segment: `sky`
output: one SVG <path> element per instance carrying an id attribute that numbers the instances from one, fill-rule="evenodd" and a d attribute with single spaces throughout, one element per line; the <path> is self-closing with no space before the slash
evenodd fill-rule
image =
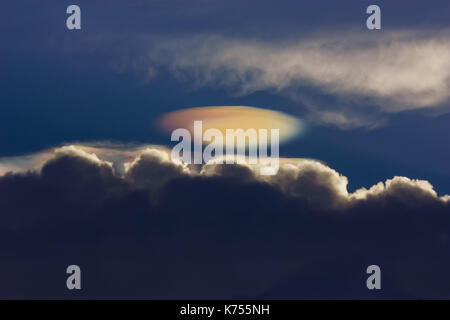
<path id="1" fill-rule="evenodd" d="M 450 9 L 449 1 L 323 1 L 223 1 L 219 0 L 165 1 L 76 1 L 81 9 L 81 30 L 66 29 L 68 1 L 8 1 L 1 1 L 0 86 L 0 207 L 2 254 L 5 261 L 0 297 L 278 298 L 448 298 L 448 255 L 450 174 Z M 277 176 L 258 177 L 255 167 L 208 165 L 198 169 L 170 161 L 171 135 L 158 126 L 158 121 L 172 112 L 206 106 L 248 106 L 298 121 L 302 130 L 280 145 L 281 166 Z M 59 288 L 65 278 L 64 265 L 75 259 L 86 270 L 86 289 L 76 293 Z M 367 291 L 365 267 L 379 261 L 387 285 L 381 292 Z M 366 29 L 366 8 L 373 3 L 381 7 L 381 30 Z M 321 275 L 329 271 L 335 281 L 327 282 Z M 107 280 L 113 274 L 121 274 L 116 283 Z"/>

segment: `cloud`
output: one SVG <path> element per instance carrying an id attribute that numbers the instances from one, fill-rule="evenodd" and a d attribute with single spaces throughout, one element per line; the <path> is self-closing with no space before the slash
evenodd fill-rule
<path id="1" fill-rule="evenodd" d="M 241 129 L 245 131 L 252 129 L 257 131 L 261 129 L 266 130 L 270 134 L 271 130 L 275 129 L 279 130 L 279 141 L 282 142 L 289 140 L 299 135 L 305 131 L 305 126 L 301 120 L 284 113 L 267 109 L 245 106 L 205 106 L 174 111 L 164 114 L 158 118 L 155 122 L 160 130 L 169 134 L 179 128 L 187 128 L 193 137 L 194 135 L 194 125 L 195 121 L 201 121 L 201 128 L 203 132 L 209 129 L 218 129 L 224 138 L 228 130 L 237 130 Z"/>
<path id="2" fill-rule="evenodd" d="M 82 158 L 100 167 L 108 167 L 112 169 L 113 166 L 111 162 L 100 160 L 95 153 L 89 153 L 80 148 L 73 145 L 64 146 L 55 150 L 54 155 L 53 161 L 57 161 L 58 159 L 67 157 L 76 158 Z"/>
<path id="3" fill-rule="evenodd" d="M 126 162 L 124 175 L 115 171 L 118 165 L 102 159 L 102 154 L 110 155 L 114 148 L 95 155 L 78 146 L 65 146 L 54 151 L 52 157 L 41 165 L 39 170 L 6 174 L 0 178 L 0 255 L 2 262 L 0 297 L 73 297 L 73 293 L 65 289 L 60 275 L 68 264 L 78 263 L 83 270 L 85 285 L 81 297 L 199 298 L 243 298 L 248 297 L 291 298 L 308 297 L 331 298 L 357 297 L 374 298 L 412 298 L 449 297 L 448 285 L 450 205 L 448 196 L 440 197 L 429 182 L 401 177 L 394 177 L 371 187 L 350 193 L 347 189 L 348 179 L 323 163 L 307 159 L 281 159 L 278 174 L 274 176 L 259 176 L 257 166 L 221 165 L 210 163 L 201 168 L 185 166 L 170 160 L 168 150 L 154 147 L 142 148 L 133 160 L 115 157 Z M 365 267 L 375 263 L 382 267 L 383 292 L 373 292 L 365 289 Z M 116 153 L 127 152 L 125 148 L 116 148 Z"/>
<path id="4" fill-rule="evenodd" d="M 162 149 L 162 147 L 151 145 L 123 144 L 113 143 L 101 141 L 101 142 L 84 143 L 82 144 L 79 143 L 60 147 L 52 148 L 35 153 L 12 157 L 6 157 L 0 158 L 0 176 L 9 172 L 16 173 L 31 171 L 39 171 L 46 162 L 53 158 L 65 155 L 83 155 L 94 162 L 103 161 L 112 165 L 117 175 L 124 175 L 128 165 L 135 160 L 142 152 L 148 148 L 152 148 L 156 150 Z M 100 156 L 102 160 L 97 157 Z"/>
<path id="5" fill-rule="evenodd" d="M 203 37 L 164 42 L 155 48 L 155 52 L 164 52 L 169 55 L 166 60 L 175 71 L 196 70 L 201 84 L 213 81 L 230 84 L 239 83 L 244 93 L 264 89 L 274 89 L 278 90 L 295 85 L 295 81 L 305 81 L 320 88 L 326 92 L 345 95 L 382 98 L 395 103 L 385 107 L 385 111 L 391 112 L 420 107 L 436 105 L 448 98 L 450 44 L 447 40 L 448 32 L 431 37 L 415 32 L 385 32 L 382 36 L 369 40 L 367 34 L 344 32 L 331 36 L 320 36 L 288 44 L 271 43 L 216 37 Z M 225 80 L 220 79 L 221 69 L 227 72 Z"/>
<path id="6" fill-rule="evenodd" d="M 149 77 L 162 70 L 168 70 L 180 81 L 192 83 L 197 87 L 210 86 L 219 86 L 236 89 L 238 94 L 245 95 L 257 91 L 266 90 L 284 95 L 307 106 L 309 119 L 323 125 L 335 125 L 344 129 L 358 127 L 373 127 L 383 123 L 383 114 L 395 113 L 407 110 L 435 108 L 448 101 L 450 94 L 450 44 L 448 30 L 409 30 L 385 31 L 376 34 L 352 29 L 343 29 L 335 32 L 318 32 L 295 39 L 285 39 L 263 40 L 215 35 L 190 35 L 169 37 L 144 35 L 133 38 L 130 45 L 139 47 L 132 56 L 122 56 L 113 59 L 115 66 L 121 65 L 117 70 L 132 69 Z M 333 100 L 326 103 L 322 99 L 313 98 L 309 93 L 311 89 Z"/>
<path id="7" fill-rule="evenodd" d="M 4 157 L 0 158 L 0 176 L 5 174 L 9 172 L 21 172 L 26 171 L 30 169 L 40 169 L 40 166 L 48 160 L 52 158 L 53 154 L 50 150 L 45 150 L 40 152 L 32 154 L 13 157 Z"/>
<path id="8" fill-rule="evenodd" d="M 179 163 L 172 162 L 170 159 L 169 152 L 162 149 L 154 149 L 146 148 L 132 163 L 128 163 L 125 165 L 126 171 L 125 179 L 137 187 L 143 188 L 147 188 L 151 190 L 156 190 L 160 188 L 169 181 L 189 174 L 189 170 L 186 165 Z"/>
<path id="9" fill-rule="evenodd" d="M 246 182 L 253 182 L 267 184 L 277 189 L 288 197 L 300 199 L 314 208 L 333 209 L 345 209 L 358 202 L 389 197 L 399 198 L 412 203 L 424 201 L 435 201 L 447 202 L 450 196 L 446 195 L 439 197 L 433 187 L 428 181 L 412 179 L 405 177 L 394 177 L 383 182 L 379 182 L 368 189 L 364 188 L 359 189 L 352 193 L 347 190 L 348 178 L 318 160 L 302 158 L 279 158 L 279 169 L 276 175 L 259 175 L 261 164 L 249 164 L 249 159 L 244 157 L 241 165 L 223 165 L 224 159 L 213 159 L 201 166 L 187 165 L 170 158 L 170 150 L 161 146 L 142 146 L 129 149 L 125 146 L 110 144 L 106 147 L 75 145 L 64 146 L 31 155 L 22 156 L 34 166 L 19 167 L 23 162 L 21 157 L 3 158 L 4 162 L 17 169 L 5 172 L 4 176 L 10 177 L 21 176 L 25 173 L 47 175 L 52 172 L 52 168 L 65 161 L 83 161 L 93 168 L 97 167 L 111 176 L 121 179 L 135 188 L 156 191 L 162 188 L 171 181 L 181 178 L 196 177 L 213 178 L 217 177 Z M 123 173 L 114 171 L 116 167 L 124 168 Z M 97 154 L 110 160 L 101 160 Z M 69 170 L 66 174 L 70 175 L 76 173 Z M 65 178 L 61 177 L 62 184 Z"/>

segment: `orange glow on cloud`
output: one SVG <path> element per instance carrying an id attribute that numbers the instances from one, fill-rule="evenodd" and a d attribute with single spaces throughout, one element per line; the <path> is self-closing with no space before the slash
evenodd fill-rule
<path id="1" fill-rule="evenodd" d="M 299 135 L 305 127 L 301 120 L 281 112 L 253 107 L 243 106 L 209 106 L 207 107 L 201 107 L 186 109 L 175 111 L 162 115 L 157 121 L 157 125 L 163 132 L 170 133 L 175 129 L 182 128 L 189 130 L 192 135 L 194 121 L 202 121 L 203 131 L 214 128 L 220 130 L 225 137 L 225 129 L 241 129 L 245 130 L 250 129 L 266 129 L 270 132 L 271 129 L 280 129 L 280 142 L 286 141 Z"/>

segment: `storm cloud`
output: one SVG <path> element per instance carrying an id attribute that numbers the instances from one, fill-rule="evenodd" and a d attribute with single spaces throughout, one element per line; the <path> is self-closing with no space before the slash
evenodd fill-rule
<path id="1" fill-rule="evenodd" d="M 68 146 L 56 150 L 40 169 L 6 174 L 0 178 L 0 227 L 2 267 L 0 296 L 5 297 L 89 297 L 192 298 L 344 298 L 355 297 L 378 298 L 424 298 L 449 297 L 448 287 L 450 204 L 447 196 L 439 197 L 429 182 L 400 177 L 395 177 L 372 187 L 351 193 L 347 191 L 347 178 L 324 164 L 314 160 L 298 159 L 282 161 L 277 176 L 258 176 L 256 168 L 249 166 L 207 164 L 199 169 L 172 162 L 163 148 L 143 148 L 134 160 L 127 162 L 124 174 L 116 172 L 114 164 L 84 150 L 80 147 Z M 83 291 L 75 293 L 65 290 L 65 266 L 78 263 L 83 271 Z M 383 291 L 373 292 L 365 288 L 365 268 L 371 264 L 379 264 L 382 270 Z"/>

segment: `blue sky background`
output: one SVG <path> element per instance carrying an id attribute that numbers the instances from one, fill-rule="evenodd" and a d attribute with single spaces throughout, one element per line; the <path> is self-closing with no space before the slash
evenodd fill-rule
<path id="1" fill-rule="evenodd" d="M 305 105 L 273 90 L 260 90 L 239 96 L 233 88 L 216 85 L 194 87 L 188 82 L 178 81 L 169 70 L 162 69 L 148 82 L 140 72 L 133 69 L 117 71 L 113 66 L 117 58 L 139 49 L 144 45 L 135 41 L 134 36 L 152 34 L 164 38 L 182 37 L 187 38 L 203 33 L 262 41 L 275 41 L 294 42 L 311 33 L 330 34 L 336 30 L 349 30 L 367 33 L 367 41 L 391 30 L 429 30 L 433 33 L 449 28 L 450 2 L 436 1 L 376 1 L 382 10 L 382 31 L 371 31 L 365 28 L 365 8 L 373 1 L 240 1 L 190 1 L 188 6 L 184 1 L 76 1 L 82 11 L 82 31 L 68 31 L 65 26 L 67 1 L 2 1 L 0 64 L 0 156 L 9 156 L 28 153 L 67 142 L 109 140 L 168 144 L 170 138 L 157 133 L 152 126 L 152 120 L 167 111 L 190 107 L 210 105 L 248 105 L 285 111 L 301 118 L 305 115 Z M 372 130 L 365 128 L 345 129 L 311 123 L 305 135 L 281 147 L 281 154 L 286 156 L 318 158 L 348 177 L 350 190 L 363 186 L 368 187 L 379 181 L 398 175 L 429 180 L 440 194 L 450 193 L 450 171 L 449 132 L 450 116 L 446 112 L 448 101 L 436 108 L 438 115 L 418 109 L 383 115 L 387 122 L 382 126 Z M 333 103 L 335 97 L 310 87 L 299 88 L 324 103 Z"/>

